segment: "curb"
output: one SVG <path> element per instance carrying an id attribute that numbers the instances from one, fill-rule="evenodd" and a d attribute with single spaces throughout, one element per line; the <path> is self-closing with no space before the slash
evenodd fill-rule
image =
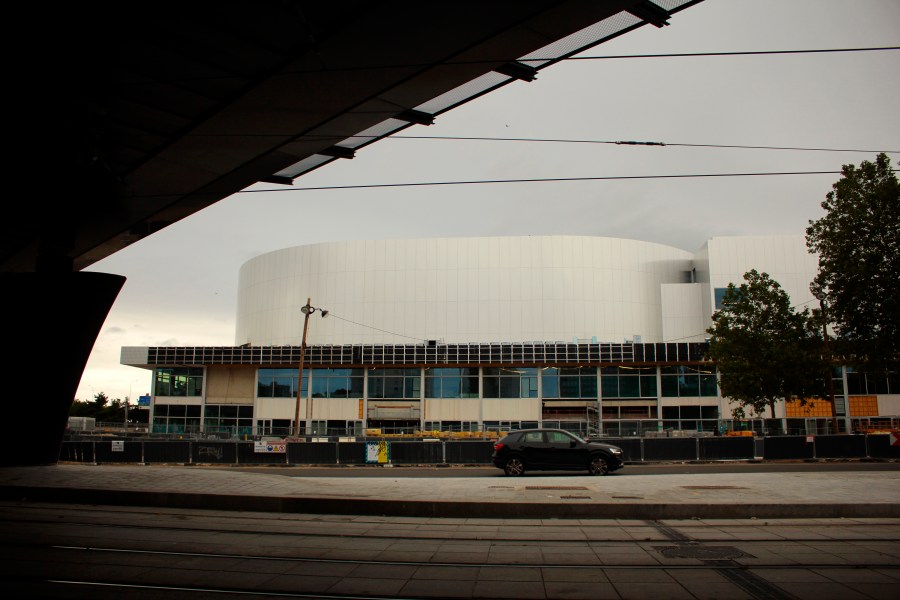
<path id="1" fill-rule="evenodd" d="M 262 512 L 440 518 L 567 519 L 630 519 L 649 520 L 786 518 L 900 518 L 900 503 L 709 504 L 701 503 L 663 504 L 659 503 L 591 504 L 472 502 L 386 500 L 382 499 L 243 496 L 216 494 L 200 494 L 28 486 L 0 486 L 0 501 L 62 503 Z"/>

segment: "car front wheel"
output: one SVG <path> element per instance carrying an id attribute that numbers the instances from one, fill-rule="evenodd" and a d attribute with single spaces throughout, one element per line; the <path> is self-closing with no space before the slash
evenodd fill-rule
<path id="1" fill-rule="evenodd" d="M 591 475 L 607 475 L 609 472 L 609 465 L 607 459 L 601 456 L 595 456 L 590 459 L 588 469 Z"/>
<path id="2" fill-rule="evenodd" d="M 525 470 L 524 462 L 519 457 L 512 457 L 507 459 L 504 465 L 504 471 L 507 476 L 520 476 L 524 474 Z"/>

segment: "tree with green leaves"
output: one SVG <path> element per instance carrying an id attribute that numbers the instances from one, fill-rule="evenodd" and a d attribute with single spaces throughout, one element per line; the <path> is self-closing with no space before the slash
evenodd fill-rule
<path id="1" fill-rule="evenodd" d="M 109 400 L 108 396 L 103 392 L 101 391 L 94 396 L 94 401 L 96 405 L 98 410 L 103 409 L 107 404 Z"/>
<path id="2" fill-rule="evenodd" d="M 708 356 L 716 362 L 719 373 L 719 384 L 723 397 L 731 398 L 739 404 L 738 414 L 744 414 L 747 408 L 760 415 L 768 406 L 774 419 L 776 402 L 796 398 L 804 402 L 810 398 L 825 397 L 825 376 L 827 366 L 822 354 L 822 339 L 818 332 L 817 321 L 808 309 L 798 312 L 792 307 L 787 293 L 767 274 L 751 270 L 744 275 L 745 282 L 738 286 L 730 283 L 724 295 L 722 308 L 713 313 L 713 326 L 706 331 L 711 335 Z"/>
<path id="3" fill-rule="evenodd" d="M 836 349 L 849 363 L 872 368 L 896 368 L 900 361 L 900 183 L 887 155 L 881 152 L 874 162 L 863 161 L 860 166 L 843 165 L 841 179 L 834 184 L 821 205 L 826 211 L 825 216 L 810 223 L 806 231 L 807 247 L 819 255 L 819 270 L 811 288 L 815 296 L 822 301 L 827 321 L 834 325 L 838 337 Z"/>

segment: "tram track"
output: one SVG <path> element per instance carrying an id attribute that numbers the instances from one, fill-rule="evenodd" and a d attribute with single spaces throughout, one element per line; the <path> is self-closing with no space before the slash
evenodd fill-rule
<path id="1" fill-rule="evenodd" d="M 252 516 L 230 513 L 198 516 L 197 512 L 128 509 L 99 513 L 97 507 L 62 508 L 56 505 L 19 507 L 16 516 L 5 516 L 0 505 L 0 524 L 64 525 L 76 527 L 233 534 L 360 539 L 402 539 L 425 541 L 449 541 L 460 540 L 526 543 L 583 544 L 589 542 L 650 542 L 667 540 L 684 541 L 691 539 L 685 532 L 705 527 L 716 520 L 702 521 L 692 520 L 659 522 L 655 521 L 631 522 L 627 527 L 637 531 L 645 530 L 649 535 L 620 540 L 613 536 L 606 538 L 598 535 L 601 530 L 620 530 L 624 525 L 614 520 L 545 520 L 535 525 L 533 520 L 520 525 L 514 518 L 499 526 L 497 520 L 468 519 L 451 537 L 431 533 L 428 524 L 433 519 L 371 518 L 366 517 L 344 518 L 329 515 L 286 517 L 280 514 L 260 513 Z M 832 530 L 865 528 L 872 530 L 872 539 L 900 544 L 900 519 L 835 519 L 828 522 Z M 732 534 L 728 543 L 749 543 L 767 540 L 760 537 L 759 530 L 770 526 L 785 529 L 808 530 L 808 526 L 793 525 L 798 520 L 768 520 L 730 521 L 728 526 Z M 550 538 L 545 535 L 523 538 L 522 531 L 544 531 L 548 529 L 589 531 L 594 535 L 575 539 Z M 158 521 L 146 524 L 131 522 L 111 522 L 110 518 L 128 519 L 136 517 L 173 519 L 177 521 L 165 525 Z M 820 536 L 792 536 L 776 538 L 799 543 L 823 541 Z M 855 533 L 844 538 L 831 532 L 828 542 L 840 543 L 858 541 L 859 535 Z M 60 517 L 61 511 L 78 515 L 97 515 L 96 519 L 74 520 Z M 753 535 L 742 539 L 735 530 L 754 531 Z M 224 520 L 239 523 L 244 527 L 223 527 Z M 361 530 L 356 532 L 335 531 L 337 526 Z M 504 534 L 499 528 L 513 528 L 514 534 Z M 198 519 L 209 523 L 197 525 Z M 423 529 L 408 529 L 412 525 Z"/>
<path id="2" fill-rule="evenodd" d="M 647 597 L 633 592 L 635 585 L 667 585 L 697 597 L 709 596 L 708 585 L 719 586 L 723 594 L 762 600 L 805 598 L 803 590 L 784 583 L 794 577 L 815 577 L 839 583 L 855 572 L 900 583 L 900 519 L 863 519 L 676 521 L 462 519 L 250 513 L 132 507 L 17 503 L 0 503 L 0 575 L 17 597 L 84 598 L 173 598 L 191 600 L 226 597 L 255 598 L 396 599 L 496 598 L 500 585 L 528 587 L 522 597 L 564 598 L 576 585 L 600 585 L 608 598 Z"/>

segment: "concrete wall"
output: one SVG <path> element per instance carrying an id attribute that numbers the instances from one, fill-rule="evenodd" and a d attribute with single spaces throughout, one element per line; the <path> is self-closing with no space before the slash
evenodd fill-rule
<path id="1" fill-rule="evenodd" d="M 239 368 L 218 366 L 212 366 L 207 369 L 205 385 L 206 404 L 251 404 L 256 394 L 256 369 L 243 367 Z"/>

